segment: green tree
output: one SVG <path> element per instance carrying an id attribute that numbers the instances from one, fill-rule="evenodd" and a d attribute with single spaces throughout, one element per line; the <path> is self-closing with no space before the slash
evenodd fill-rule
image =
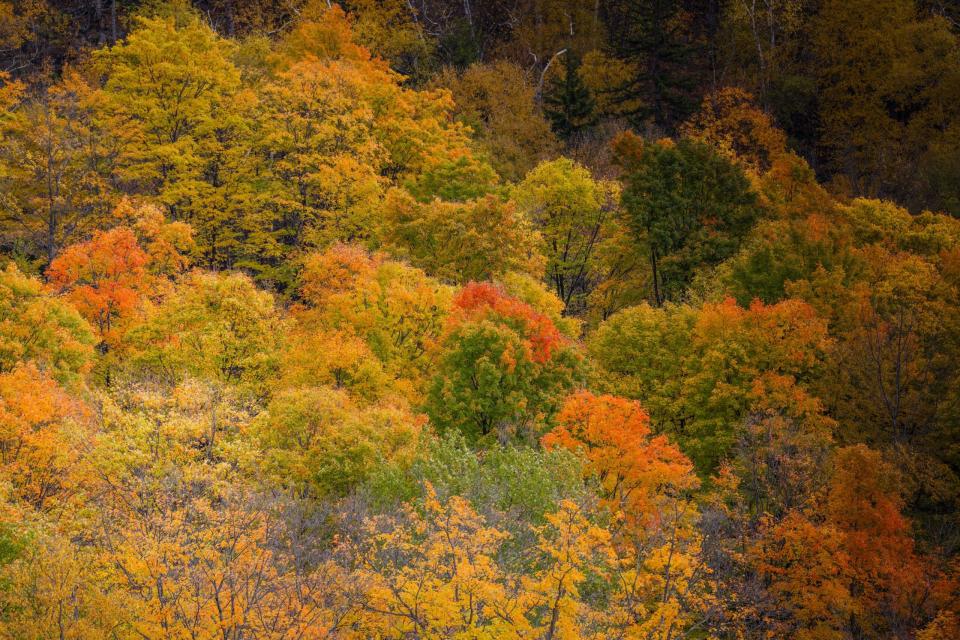
<path id="1" fill-rule="evenodd" d="M 756 301 L 744 310 L 729 299 L 722 302 L 698 307 L 668 303 L 658 308 L 645 303 L 619 312 L 605 321 L 589 339 L 588 348 L 599 367 L 600 381 L 617 394 L 642 401 L 656 429 L 673 435 L 703 474 L 713 472 L 741 435 L 741 426 L 752 411 L 765 411 L 764 398 L 787 386 L 807 393 L 826 369 L 826 361 L 831 346 L 826 323 L 809 304 L 793 299 L 768 306 Z M 780 376 L 768 394 L 757 394 L 758 385 L 769 385 L 768 375 Z"/>
<path id="2" fill-rule="evenodd" d="M 705 144 L 684 138 L 675 143 L 668 141 L 645 144 L 628 132 L 617 141 L 619 160 L 625 170 L 624 185 L 621 201 L 626 219 L 638 242 L 646 245 L 649 253 L 654 300 L 657 305 L 680 296 L 699 270 L 715 266 L 735 253 L 744 237 L 762 212 L 743 170 Z"/>
<path id="3" fill-rule="evenodd" d="M 563 139 L 569 141 L 575 138 L 596 124 L 597 118 L 595 101 L 589 89 L 584 83 L 579 73 L 580 61 L 575 52 L 567 51 L 564 55 L 564 70 L 562 74 L 552 77 L 543 99 L 544 111 L 550 122 L 555 133 Z"/>
<path id="4" fill-rule="evenodd" d="M 565 392 L 581 378 L 581 357 L 548 318 L 516 299 L 506 295 L 494 285 L 471 283 L 464 288 L 454 301 L 454 311 L 447 330 L 440 340 L 436 352 L 436 372 L 430 385 L 424 409 L 439 430 L 460 430 L 473 442 L 536 436 L 551 420 Z"/>

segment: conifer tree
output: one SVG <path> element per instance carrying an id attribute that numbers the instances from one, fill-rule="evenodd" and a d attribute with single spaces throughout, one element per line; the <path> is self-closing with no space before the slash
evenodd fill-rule
<path id="1" fill-rule="evenodd" d="M 564 56 L 565 66 L 563 74 L 551 79 L 549 90 L 544 99 L 544 111 L 555 133 L 567 141 L 596 124 L 595 101 L 579 74 L 580 60 L 573 52 L 568 51 Z"/>

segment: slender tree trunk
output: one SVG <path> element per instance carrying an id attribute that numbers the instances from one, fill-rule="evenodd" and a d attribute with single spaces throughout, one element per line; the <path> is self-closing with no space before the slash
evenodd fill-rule
<path id="1" fill-rule="evenodd" d="M 654 294 L 656 306 L 662 306 L 663 301 L 661 295 L 659 283 L 659 279 L 657 257 L 657 253 L 655 247 L 651 246 L 650 256 L 652 272 Z"/>

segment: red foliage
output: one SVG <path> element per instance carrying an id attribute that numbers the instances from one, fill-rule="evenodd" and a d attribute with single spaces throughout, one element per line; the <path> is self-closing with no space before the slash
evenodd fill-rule
<path id="1" fill-rule="evenodd" d="M 454 299 L 454 309 L 450 321 L 454 326 L 464 322 L 485 319 L 504 320 L 518 330 L 530 344 L 532 361 L 542 364 L 550 360 L 555 349 L 562 345 L 565 339 L 550 319 L 522 301 L 508 295 L 495 284 L 487 282 L 471 282 L 464 286 Z"/>

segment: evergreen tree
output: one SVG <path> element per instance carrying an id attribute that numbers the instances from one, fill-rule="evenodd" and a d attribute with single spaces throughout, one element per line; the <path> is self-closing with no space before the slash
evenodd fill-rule
<path id="1" fill-rule="evenodd" d="M 552 78 L 544 102 L 544 111 L 555 133 L 566 141 L 580 133 L 596 124 L 595 102 L 590 91 L 585 85 L 578 71 L 581 60 L 572 52 L 568 51 L 565 55 L 565 69 L 563 75 Z"/>

